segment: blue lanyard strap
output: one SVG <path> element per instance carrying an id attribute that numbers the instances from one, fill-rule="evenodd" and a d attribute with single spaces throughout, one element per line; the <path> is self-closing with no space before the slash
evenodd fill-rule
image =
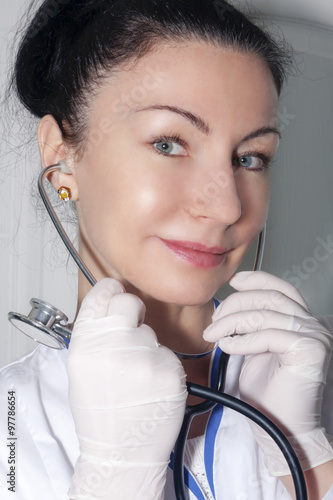
<path id="1" fill-rule="evenodd" d="M 209 408 L 209 401 L 193 407 L 187 407 L 187 411 L 185 415 L 182 429 L 175 448 L 176 457 L 172 454 L 169 466 L 174 472 L 174 479 L 177 490 L 178 498 L 185 498 L 183 489 L 179 487 L 183 481 L 198 500 L 206 500 L 200 488 L 192 474 L 183 466 L 182 459 L 187 433 L 193 416 L 201 411 L 194 411 L 201 406 Z M 213 466 L 216 436 L 219 428 L 223 413 L 223 407 L 217 405 L 213 410 L 208 423 L 205 436 L 205 444 L 204 455 L 206 475 L 214 500 L 215 498 L 215 491 L 213 477 Z M 222 352 L 218 347 L 214 355 L 212 366 L 211 378 L 210 382 L 213 387 L 216 386 L 216 382 L 218 377 L 218 370 L 219 362 Z M 225 368 L 221 371 L 225 372 Z"/>
<path id="2" fill-rule="evenodd" d="M 192 474 L 188 471 L 188 470 L 184 465 L 184 482 L 185 484 L 196 497 L 199 500 L 206 500 L 200 488 Z M 169 466 L 173 472 L 174 468 L 174 452 L 171 453 L 171 454 Z"/>
<path id="3" fill-rule="evenodd" d="M 175 452 L 171 454 L 169 466 L 173 472 L 174 482 L 177 492 L 177 498 L 183 499 L 185 494 L 182 483 L 186 485 L 198 500 L 205 500 L 205 497 L 200 487 L 193 476 L 183 464 L 184 446 L 185 448 L 188 430 L 193 416 L 213 408 L 206 428 L 204 450 L 204 458 L 206 475 L 214 500 L 215 500 L 215 490 L 213 476 L 214 473 L 213 468 L 216 436 L 219 428 L 223 413 L 223 407 L 219 405 L 214 408 L 214 403 L 206 401 L 194 407 L 188 406 L 186 409 L 184 420 L 180 434 L 175 447 Z M 214 351 L 210 380 L 210 387 L 223 388 L 226 371 L 227 362 L 224 353 L 218 348 Z M 219 305 L 218 299 L 213 299 L 215 308 Z M 190 392 L 190 384 L 188 386 Z"/>
<path id="4" fill-rule="evenodd" d="M 214 463 L 215 445 L 217 433 L 220 426 L 221 421 L 223 414 L 223 406 L 216 406 L 213 410 L 209 419 L 206 431 L 205 439 L 204 456 L 206 475 L 214 500 L 216 499 L 215 495 L 214 476 L 213 478 L 214 470 Z"/>

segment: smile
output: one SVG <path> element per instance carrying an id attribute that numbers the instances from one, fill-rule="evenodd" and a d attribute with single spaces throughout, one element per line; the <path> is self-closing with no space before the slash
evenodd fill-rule
<path id="1" fill-rule="evenodd" d="M 220 247 L 208 247 L 200 243 L 187 241 L 164 240 L 160 239 L 166 247 L 178 257 L 197 267 L 208 268 L 218 267 L 224 260 L 228 251 L 227 249 Z"/>

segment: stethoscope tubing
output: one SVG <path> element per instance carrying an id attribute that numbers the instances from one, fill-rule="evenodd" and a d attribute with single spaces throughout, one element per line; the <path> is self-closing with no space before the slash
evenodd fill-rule
<path id="1" fill-rule="evenodd" d="M 286 437 L 278 427 L 271 420 L 258 410 L 250 405 L 230 395 L 224 393 L 224 391 L 228 361 L 230 356 L 222 351 L 220 356 L 219 363 L 217 370 L 217 378 L 214 389 L 187 382 L 187 389 L 189 394 L 204 399 L 205 401 L 194 406 L 187 405 L 183 422 L 174 450 L 173 471 L 175 496 L 177 500 L 187 500 L 184 485 L 184 454 L 187 437 L 192 420 L 194 416 L 210 410 L 217 404 L 227 407 L 242 414 L 253 421 L 266 431 L 278 446 L 286 459 L 293 479 L 296 495 L 296 500 L 307 500 L 307 490 L 304 475 L 300 463 L 294 450 Z"/>
<path id="2" fill-rule="evenodd" d="M 176 442 L 174 450 L 173 471 L 174 483 L 174 487 L 177 500 L 184 500 L 186 499 L 184 487 L 184 454 L 187 437 L 192 420 L 195 416 L 206 412 L 212 409 L 216 406 L 216 402 L 204 396 L 204 401 L 195 405 L 187 405 L 181 429 Z M 221 353 L 217 370 L 217 377 L 215 383 L 215 391 L 224 391 L 229 355 L 221 351 Z M 196 385 L 187 381 L 188 394 L 193 394 L 191 389 Z M 206 389 L 204 387 L 200 386 L 202 389 Z"/>
<path id="3" fill-rule="evenodd" d="M 93 286 L 97 283 L 95 279 L 85 265 L 82 260 L 75 248 L 71 242 L 56 213 L 52 206 L 50 200 L 44 187 L 44 180 L 47 174 L 51 173 L 53 171 L 60 170 L 59 164 L 57 165 L 51 165 L 43 169 L 40 174 L 38 178 L 38 190 L 50 217 L 58 233 L 62 240 L 75 262 L 90 284 Z"/>
<path id="4" fill-rule="evenodd" d="M 227 407 L 242 414 L 257 424 L 268 433 L 278 446 L 283 454 L 288 464 L 294 483 L 296 495 L 296 500 L 307 500 L 307 489 L 302 469 L 296 454 L 287 438 L 277 426 L 261 412 L 250 405 L 230 395 L 205 387 L 192 383 L 187 383 L 188 392 L 192 395 L 203 398 L 210 401 Z M 184 486 L 184 477 L 178 478 L 176 475 L 179 485 L 181 486 L 180 491 L 176 493 L 177 500 L 187 500 L 185 495 Z"/>
<path id="5" fill-rule="evenodd" d="M 259 411 L 246 403 L 232 396 L 223 393 L 229 356 L 223 352 L 220 357 L 215 386 L 215 390 L 192 383 L 187 383 L 188 393 L 206 400 L 196 405 L 187 405 L 181 430 L 176 443 L 174 454 L 174 486 L 177 500 L 186 500 L 184 485 L 184 453 L 186 441 L 190 425 L 194 416 L 208 411 L 218 404 L 228 407 L 242 414 L 262 427 L 274 440 L 279 447 L 286 459 L 293 478 L 296 494 L 296 500 L 307 500 L 307 493 L 304 476 L 299 462 L 295 453 L 288 440 L 275 424 Z M 90 284 L 94 286 L 97 282 L 85 265 L 71 242 L 58 217 L 51 203 L 43 184 L 45 179 L 46 175 L 61 168 L 59 164 L 49 166 L 43 169 L 38 178 L 38 188 L 42 199 L 49 215 L 59 235 L 79 268 Z M 260 270 L 263 256 L 265 237 L 265 226 L 259 237 L 254 270 Z M 61 335 L 62 329 L 59 325 L 59 334 Z M 66 343 L 68 348 L 69 339 Z"/>
<path id="6" fill-rule="evenodd" d="M 238 412 L 249 418 L 263 428 L 277 444 L 287 461 L 294 483 L 296 495 L 296 500 L 307 500 L 307 490 L 304 475 L 300 464 L 295 452 L 286 437 L 274 423 L 267 417 L 259 411 L 250 405 L 234 397 L 223 392 L 224 388 L 227 368 L 229 357 L 226 353 L 222 352 L 220 358 L 217 373 L 217 379 L 214 390 L 187 381 L 188 394 L 198 396 L 206 401 L 192 406 L 187 405 L 183 422 L 174 450 L 173 470 L 174 482 L 174 488 L 177 500 L 187 500 L 184 485 L 184 455 L 186 442 L 190 426 L 194 416 L 204 413 L 210 410 L 217 404 L 228 407 L 233 410 Z M 253 269 L 256 271 L 261 269 L 263 257 L 266 233 L 266 227 L 265 225 L 259 237 L 255 261 Z"/>

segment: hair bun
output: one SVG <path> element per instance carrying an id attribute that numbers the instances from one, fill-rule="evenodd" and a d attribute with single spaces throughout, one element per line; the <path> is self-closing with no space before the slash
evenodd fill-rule
<path id="1" fill-rule="evenodd" d="M 28 27 L 18 49 L 15 67 L 14 81 L 19 97 L 24 105 L 35 115 L 40 117 L 53 112 L 52 103 L 58 101 L 64 88 L 62 73 L 66 67 L 66 59 L 75 36 L 81 27 L 78 20 L 82 21 L 80 14 L 80 5 L 83 11 L 87 10 L 87 5 L 92 3 L 74 0 L 45 0 L 37 11 L 32 21 Z"/>

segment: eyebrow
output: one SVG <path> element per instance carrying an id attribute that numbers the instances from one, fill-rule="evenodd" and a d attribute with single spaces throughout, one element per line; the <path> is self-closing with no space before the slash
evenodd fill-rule
<path id="1" fill-rule="evenodd" d="M 197 128 L 206 135 L 211 135 L 211 129 L 207 123 L 199 116 L 179 107 L 167 105 L 153 105 L 133 110 L 136 112 L 158 110 L 165 110 L 176 113 L 183 117 L 193 124 Z M 239 142 L 241 143 L 246 142 L 255 138 L 263 136 L 272 133 L 277 134 L 281 139 L 281 133 L 277 128 L 273 127 L 261 127 L 261 128 L 249 134 Z"/>
<path id="2" fill-rule="evenodd" d="M 134 110 L 137 112 L 155 110 L 165 110 L 170 111 L 176 113 L 180 115 L 189 121 L 197 128 L 202 132 L 207 135 L 211 135 L 211 130 L 207 123 L 203 119 L 196 115 L 188 111 L 178 107 L 166 105 L 153 105 L 142 108 Z"/>
<path id="3" fill-rule="evenodd" d="M 273 127 L 263 127 L 251 133 L 241 140 L 241 143 L 246 142 L 252 139 L 266 135 L 272 133 L 277 134 L 280 139 L 282 138 L 281 133 L 277 128 Z"/>

